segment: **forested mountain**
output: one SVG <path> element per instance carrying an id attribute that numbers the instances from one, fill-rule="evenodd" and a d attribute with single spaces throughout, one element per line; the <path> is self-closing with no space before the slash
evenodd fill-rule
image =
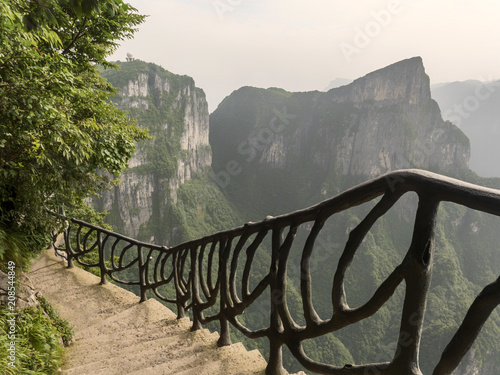
<path id="1" fill-rule="evenodd" d="M 209 117 L 204 94 L 189 77 L 175 75 L 155 65 L 137 61 L 122 63 L 120 72 L 106 71 L 102 74 L 119 90 L 113 100 L 153 134 L 156 139 L 142 141 L 120 185 L 93 202 L 98 208 L 110 210 L 109 222 L 129 236 L 166 245 L 171 245 L 241 224 L 303 208 L 335 195 L 350 187 L 391 170 L 406 168 L 420 168 L 498 188 L 500 183 L 497 179 L 481 179 L 468 169 L 470 150 L 468 137 L 452 123 L 442 119 L 438 105 L 431 97 L 429 82 L 421 58 L 412 58 L 369 74 L 347 85 L 324 92 L 293 93 L 277 88 L 266 89 L 243 87 L 229 95 Z M 435 264 L 421 351 L 421 369 L 428 375 L 457 327 L 477 292 L 498 277 L 500 254 L 498 250 L 500 220 L 455 205 L 441 205 L 437 230 Z M 415 196 L 404 198 L 372 228 L 350 268 L 346 283 L 352 307 L 363 303 L 401 260 L 407 250 L 411 236 L 416 205 Z M 400 287 L 386 305 L 373 317 L 354 326 L 306 343 L 306 351 L 312 358 L 339 365 L 355 363 L 390 360 L 396 345 L 404 289 Z M 320 316 L 326 319 L 331 312 L 330 300 L 333 270 L 350 232 L 374 203 L 370 203 L 340 215 L 327 223 L 312 260 L 314 302 Z M 500 373 L 500 316 L 496 310 L 458 373 L 492 375 Z M 299 275 L 291 268 L 289 276 L 291 296 L 297 288 Z M 257 265 L 266 273 L 269 257 L 264 247 Z M 257 323 L 263 316 L 257 312 L 246 316 L 247 324 Z M 292 249 L 292 259 L 300 263 L 299 249 Z M 286 362 L 290 369 L 299 369 L 293 361 L 287 357 Z M 304 236 L 310 228 L 299 228 L 298 236 Z M 298 301 L 289 301 L 292 308 Z"/>

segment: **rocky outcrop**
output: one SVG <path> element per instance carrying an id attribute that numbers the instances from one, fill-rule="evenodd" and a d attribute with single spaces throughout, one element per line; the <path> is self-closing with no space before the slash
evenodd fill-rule
<path id="1" fill-rule="evenodd" d="M 183 119 L 184 125 L 184 131 L 181 136 L 180 141 L 181 151 L 184 151 L 183 156 L 179 159 L 179 163 L 177 173 L 177 181 L 181 184 L 190 179 L 192 174 L 201 171 L 212 163 L 209 142 L 209 120 L 207 103 L 203 94 L 200 98 L 200 94 L 195 91 L 192 93 L 189 85 L 184 89 L 186 97 L 191 98 L 191 104 L 186 106 Z"/>
<path id="2" fill-rule="evenodd" d="M 214 155 L 214 169 L 223 169 L 225 161 L 234 159 L 242 166 L 257 159 L 271 168 L 291 168 L 305 160 L 316 168 L 318 174 L 326 176 L 334 172 L 339 175 L 374 177 L 391 170 L 407 168 L 419 168 L 452 174 L 467 168 L 470 153 L 468 139 L 456 126 L 442 120 L 438 105 L 431 98 L 429 79 L 425 72 L 422 60 L 417 57 L 397 63 L 359 78 L 350 84 L 326 92 L 290 93 L 276 89 L 241 88 L 226 98 L 211 116 L 211 139 Z M 250 117 L 249 121 L 241 120 L 241 112 Z M 222 133 L 224 141 L 220 141 Z"/>
<path id="3" fill-rule="evenodd" d="M 208 105 L 203 91 L 196 87 L 192 78 L 173 74 L 156 65 L 137 61 L 122 63 L 120 72 L 106 71 L 102 74 L 118 89 L 118 94 L 112 99 L 120 109 L 127 110 L 131 116 L 137 120 L 139 126 L 148 128 L 153 139 L 138 143 L 136 153 L 129 162 L 129 169 L 123 173 L 119 185 L 109 192 L 104 192 L 101 197 L 93 199 L 93 204 L 100 209 L 111 212 L 110 220 L 116 229 L 133 237 L 155 242 L 157 235 L 150 227 L 156 225 L 158 218 L 154 216 L 163 215 L 166 206 L 177 203 L 177 191 L 180 185 L 188 181 L 196 174 L 202 172 L 211 165 L 211 155 L 208 136 L 209 128 Z"/>
<path id="4" fill-rule="evenodd" d="M 406 103 L 412 105 L 426 104 L 431 98 L 429 77 L 426 74 L 421 57 L 417 57 L 396 63 L 384 68 L 368 74 L 347 85 L 330 92 L 333 96 L 332 100 L 336 102 L 351 102 L 364 105 L 368 103 L 373 105 L 380 106 L 397 103 Z"/>

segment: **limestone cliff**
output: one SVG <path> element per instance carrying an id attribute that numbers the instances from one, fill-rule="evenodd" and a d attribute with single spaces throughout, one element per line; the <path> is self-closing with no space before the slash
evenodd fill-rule
<path id="1" fill-rule="evenodd" d="M 302 184 L 302 189 L 317 200 L 320 194 L 331 196 L 336 190 L 340 177 L 364 179 L 374 177 L 391 170 L 407 168 L 420 168 L 453 175 L 459 171 L 467 169 L 470 152 L 468 139 L 455 125 L 442 120 L 437 103 L 431 99 L 429 78 L 425 72 L 421 57 L 402 61 L 364 76 L 345 86 L 325 92 L 303 92 L 293 93 L 274 88 L 266 89 L 244 87 L 234 92 L 224 100 L 211 116 L 210 140 L 213 152 L 214 179 L 231 194 L 240 195 L 237 191 L 255 185 L 258 190 L 266 181 L 253 181 L 257 169 L 292 176 L 283 186 Z M 277 207 L 271 201 L 262 205 L 267 209 Z M 298 167 L 306 165 L 299 176 L 295 172 Z M 269 185 L 262 190 L 270 190 Z"/>
<path id="2" fill-rule="evenodd" d="M 109 192 L 104 192 L 100 198 L 93 200 L 98 209 L 110 211 L 110 222 L 120 231 L 133 237 L 155 242 L 170 242 L 174 228 L 168 228 L 161 224 L 163 218 L 171 207 L 177 203 L 178 190 L 181 185 L 191 180 L 194 175 L 202 173 L 211 165 L 211 155 L 208 136 L 209 128 L 208 106 L 203 91 L 196 87 L 192 78 L 173 74 L 156 65 L 137 61 L 122 63 L 120 71 L 104 71 L 103 76 L 118 89 L 113 100 L 119 108 L 128 111 L 129 115 L 137 120 L 139 126 L 147 127 L 154 139 L 142 142 L 137 145 L 137 152 L 129 162 L 129 168 L 121 177 L 121 183 Z"/>
<path id="3" fill-rule="evenodd" d="M 346 86 L 329 92 L 326 99 L 336 103 L 350 103 L 363 114 L 351 118 L 351 128 L 356 125 L 356 130 L 342 139 L 342 143 L 348 147 L 337 158 L 344 174 L 350 174 L 375 176 L 390 170 L 415 167 L 438 170 L 445 173 L 455 173 L 459 170 L 467 168 L 470 155 L 469 141 L 456 126 L 442 120 L 439 107 L 431 98 L 430 83 L 420 58 L 413 58 L 395 64 L 367 75 Z"/>

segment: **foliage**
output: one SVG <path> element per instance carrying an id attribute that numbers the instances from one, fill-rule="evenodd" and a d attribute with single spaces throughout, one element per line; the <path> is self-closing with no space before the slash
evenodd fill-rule
<path id="1" fill-rule="evenodd" d="M 49 316 L 46 315 L 43 307 L 30 307 L 21 311 L 17 311 L 16 320 L 16 358 L 15 367 L 9 367 L 7 357 L 9 353 L 7 350 L 10 344 L 10 340 L 7 333 L 10 327 L 7 321 L 11 317 L 6 306 L 0 306 L 0 367 L 4 370 L 6 374 L 25 374 L 38 375 L 57 374 L 63 358 L 64 350 L 59 341 L 61 334 L 60 327 L 65 327 L 63 337 L 68 337 L 70 330 L 65 322 L 59 319 L 54 327 L 50 313 L 55 317 L 52 310 L 48 307 Z M 45 307 L 49 306 L 45 303 Z"/>
<path id="2" fill-rule="evenodd" d="M 334 365 L 342 367 L 346 364 L 353 364 L 354 362 L 353 358 L 348 349 L 343 345 L 341 341 L 332 334 L 329 334 L 321 337 L 321 340 L 306 340 L 303 344 L 305 352 L 309 355 L 314 354 L 314 359 L 324 363 L 333 363 Z M 321 341 L 321 343 L 317 343 L 313 341 Z"/>
<path id="3" fill-rule="evenodd" d="M 145 138 L 147 133 L 134 125 L 126 115 L 107 101 L 114 89 L 99 75 L 96 65 L 113 66 L 104 59 L 116 48 L 118 41 L 132 36 L 136 26 L 144 20 L 143 16 L 136 14 L 136 10 L 121 0 L 66 0 L 46 2 L 2 0 L 0 4 L 0 31 L 2 35 L 0 45 L 0 222 L 13 233 L 24 232 L 33 251 L 40 249 L 40 242 L 46 241 L 56 222 L 45 210 L 59 211 L 62 206 L 72 209 L 84 206 L 84 198 L 105 188 L 126 166 L 135 149 L 134 142 Z"/>
<path id="4" fill-rule="evenodd" d="M 29 246 L 30 238 L 23 233 L 14 229 L 3 227 L 5 226 L 0 225 L 0 269 L 5 272 L 9 261 L 13 261 L 20 269 L 28 270 L 30 265 L 30 261 L 35 254 L 31 251 L 31 247 Z"/>
<path id="5" fill-rule="evenodd" d="M 68 345 L 73 338 L 74 332 L 69 322 L 64 319 L 62 319 L 49 302 L 45 299 L 46 298 L 42 296 L 38 298 L 40 305 L 50 319 L 53 325 L 59 333 L 63 341 L 64 345 Z"/>
<path id="6" fill-rule="evenodd" d="M 234 208 L 214 185 L 210 184 L 200 176 L 196 176 L 191 180 L 187 181 L 177 190 L 178 198 L 178 202 L 176 206 L 180 213 L 181 219 L 180 223 L 186 231 L 185 236 L 181 241 L 193 240 L 220 231 L 226 230 L 241 224 L 241 221 L 236 213 Z"/>

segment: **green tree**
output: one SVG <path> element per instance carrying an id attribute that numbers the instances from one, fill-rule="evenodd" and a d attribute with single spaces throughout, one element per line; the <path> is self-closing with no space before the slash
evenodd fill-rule
<path id="1" fill-rule="evenodd" d="M 46 210 L 75 209 L 85 206 L 84 199 L 107 187 L 127 166 L 128 161 L 135 151 L 135 141 L 147 138 L 147 132 L 137 127 L 127 116 L 108 101 L 114 89 L 99 75 L 99 69 L 114 67 L 106 59 L 117 47 L 119 41 L 133 36 L 137 26 L 144 21 L 144 16 L 137 14 L 137 10 L 120 0 L 0 0 L 0 116 L 0 229 L 19 234 L 32 250 L 39 249 L 55 225 L 55 220 Z M 5 245 L 0 251 L 0 257 L 10 250 Z"/>

